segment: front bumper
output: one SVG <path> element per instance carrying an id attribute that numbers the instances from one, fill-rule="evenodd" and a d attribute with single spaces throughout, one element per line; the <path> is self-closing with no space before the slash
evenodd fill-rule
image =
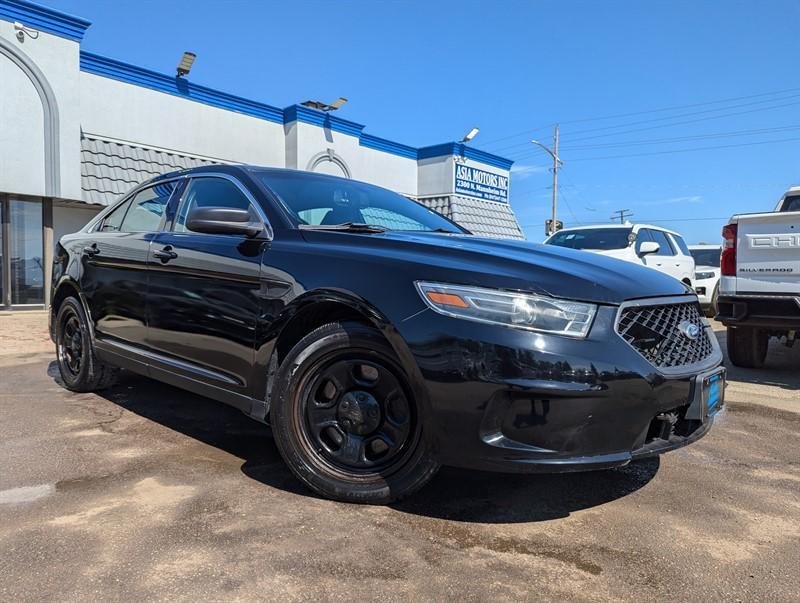
<path id="1" fill-rule="evenodd" d="M 403 323 L 401 331 L 422 374 L 427 398 L 424 426 L 436 457 L 442 464 L 479 469 L 516 472 L 557 472 L 607 468 L 623 465 L 634 459 L 660 454 L 698 440 L 709 430 L 714 418 L 702 416 L 693 405 L 697 399 L 696 375 L 719 366 L 723 358 L 714 338 L 714 354 L 691 374 L 669 376 L 661 374 L 614 331 L 617 307 L 600 307 L 589 337 L 581 340 L 471 323 L 426 311 Z M 661 429 L 666 416 L 677 421 L 673 430 Z"/>
<path id="2" fill-rule="evenodd" d="M 710 279 L 696 280 L 694 283 L 694 288 L 701 306 L 702 307 L 706 308 L 712 305 L 714 292 L 718 281 L 715 277 L 714 279 Z"/>

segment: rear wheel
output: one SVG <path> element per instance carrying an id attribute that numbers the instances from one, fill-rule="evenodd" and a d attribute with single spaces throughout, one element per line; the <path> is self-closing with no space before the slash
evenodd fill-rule
<path id="1" fill-rule="evenodd" d="M 764 364 L 767 354 L 769 335 L 767 331 L 751 327 L 727 327 L 727 350 L 730 361 L 736 366 L 747 368 L 761 368 Z"/>
<path id="2" fill-rule="evenodd" d="M 277 393 L 271 412 L 271 422 L 279 450 L 294 474 L 309 487 L 325 497 L 350 502 L 384 504 L 411 494 L 430 480 L 438 469 L 438 464 L 430 458 L 423 436 L 420 412 L 409 387 L 407 377 L 397 361 L 394 353 L 379 331 L 354 321 L 323 325 L 303 338 L 289 353 L 281 365 L 275 386 Z"/>
<path id="3" fill-rule="evenodd" d="M 68 297 L 62 303 L 57 314 L 55 331 L 56 339 L 57 363 L 62 380 L 67 389 L 78 392 L 87 392 L 105 389 L 113 385 L 117 375 L 117 369 L 100 361 L 95 355 L 89 331 L 88 321 L 80 303 L 75 297 Z"/>

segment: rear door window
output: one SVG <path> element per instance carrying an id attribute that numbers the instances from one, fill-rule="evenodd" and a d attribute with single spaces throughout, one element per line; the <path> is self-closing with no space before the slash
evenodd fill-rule
<path id="1" fill-rule="evenodd" d="M 654 255 L 667 256 L 675 256 L 675 251 L 671 243 L 666 235 L 663 231 L 648 229 L 649 234 L 653 241 L 659 244 L 659 251 Z"/>
<path id="2" fill-rule="evenodd" d="M 139 191 L 133 198 L 120 227 L 120 232 L 132 233 L 147 232 L 154 232 L 160 229 L 165 209 L 170 197 L 176 186 L 176 181 L 171 181 L 157 184 Z"/>

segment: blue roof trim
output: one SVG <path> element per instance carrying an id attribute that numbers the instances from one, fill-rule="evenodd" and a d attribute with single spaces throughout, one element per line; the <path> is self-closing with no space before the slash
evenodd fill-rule
<path id="1" fill-rule="evenodd" d="M 219 91 L 192 83 L 185 79 L 170 76 L 81 50 L 80 57 L 80 67 L 82 71 L 110 78 L 217 107 L 257 117 L 277 123 L 283 124 L 283 111 L 276 107 Z"/>
<path id="2" fill-rule="evenodd" d="M 448 143 L 420 148 L 413 147 L 364 133 L 364 125 L 334 116 L 322 111 L 299 105 L 292 105 L 283 109 L 230 94 L 192 83 L 185 79 L 163 74 L 113 59 L 87 52 L 80 51 L 80 69 L 85 72 L 109 78 L 224 109 L 282 124 L 296 121 L 329 129 L 358 138 L 361 146 L 414 160 L 453 155 L 460 156 L 502 169 L 509 169 L 514 161 L 459 143 Z"/>
<path id="3" fill-rule="evenodd" d="M 372 135 L 368 134 L 362 134 L 360 140 L 360 145 L 364 147 L 416 160 L 418 159 L 418 149 L 410 146 L 395 142 Z"/>
<path id="4" fill-rule="evenodd" d="M 423 159 L 436 157 L 453 155 L 460 156 L 489 165 L 503 169 L 510 169 L 514 161 L 468 146 L 462 143 L 452 142 L 420 148 L 418 151 L 418 158 Z"/>
<path id="5" fill-rule="evenodd" d="M 79 42 L 83 39 L 86 29 L 91 25 L 90 21 L 23 0 L 0 0 L 0 18 L 11 22 L 18 21 L 26 26 L 55 35 Z"/>
<path id="6" fill-rule="evenodd" d="M 329 129 L 357 137 L 361 136 L 362 131 L 365 126 L 357 123 L 334 116 L 326 112 L 314 109 L 301 105 L 292 105 L 284 109 L 283 114 L 284 123 L 289 123 L 293 121 L 297 121 Z"/>

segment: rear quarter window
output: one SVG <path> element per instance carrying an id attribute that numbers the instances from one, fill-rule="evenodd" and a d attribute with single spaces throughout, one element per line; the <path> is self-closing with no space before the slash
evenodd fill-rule
<path id="1" fill-rule="evenodd" d="M 691 253 L 683 238 L 678 235 L 671 235 L 671 236 L 677 245 L 683 255 L 689 256 Z"/>
<path id="2" fill-rule="evenodd" d="M 787 197 L 785 200 L 781 209 L 781 212 L 800 212 L 800 196 L 795 196 L 793 197 Z"/>

